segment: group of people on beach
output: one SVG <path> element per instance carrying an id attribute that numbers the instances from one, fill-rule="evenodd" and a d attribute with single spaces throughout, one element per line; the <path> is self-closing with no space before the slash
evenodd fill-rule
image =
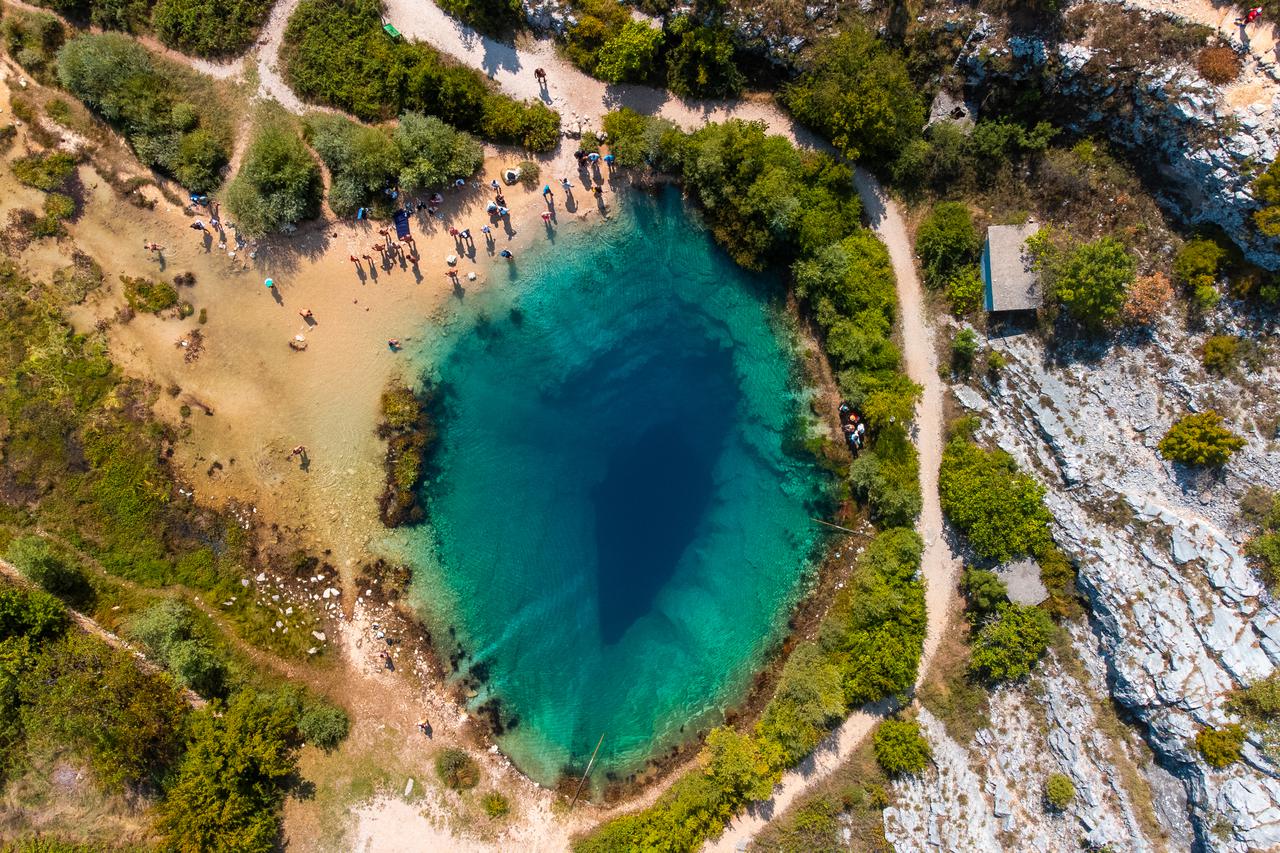
<path id="1" fill-rule="evenodd" d="M 841 401 L 839 408 L 839 413 L 842 430 L 852 453 L 857 456 L 866 441 L 866 424 L 862 417 L 848 401 Z"/>

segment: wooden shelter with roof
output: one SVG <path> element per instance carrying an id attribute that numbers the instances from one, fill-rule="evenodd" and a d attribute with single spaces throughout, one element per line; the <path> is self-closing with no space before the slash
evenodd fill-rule
<path id="1" fill-rule="evenodd" d="M 1022 225 L 1001 225 L 989 227 L 981 258 L 985 310 L 990 313 L 1001 312 L 1034 311 L 1040 307 L 1042 299 L 1039 277 L 1033 267 L 1033 262 L 1025 245 L 1028 238 L 1036 233 L 1040 226 L 1032 221 Z"/>

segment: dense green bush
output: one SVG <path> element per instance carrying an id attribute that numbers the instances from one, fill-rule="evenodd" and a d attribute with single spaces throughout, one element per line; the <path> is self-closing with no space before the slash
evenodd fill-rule
<path id="1" fill-rule="evenodd" d="M 485 32 L 496 35 L 503 35 L 519 26 L 523 18 L 520 0 L 443 0 L 439 4 L 444 11 Z"/>
<path id="2" fill-rule="evenodd" d="M 1254 534 L 1245 544 L 1245 553 L 1259 565 L 1267 585 L 1274 590 L 1280 583 L 1280 496 L 1255 485 L 1247 491 L 1241 502 L 1242 517 L 1257 528 Z"/>
<path id="3" fill-rule="evenodd" d="M 1228 372 L 1235 365 L 1240 346 L 1241 338 L 1231 335 L 1215 335 L 1206 339 L 1202 347 L 1201 354 L 1202 364 L 1206 369 L 1219 374 Z"/>
<path id="4" fill-rule="evenodd" d="M 1002 562 L 1025 554 L 1039 554 L 1053 547 L 1048 527 L 1052 519 L 1043 502 L 1044 489 L 1029 475 L 1021 472 L 1012 457 L 1000 450 L 984 450 L 963 434 L 949 440 L 944 452 L 939 477 L 939 491 L 943 510 L 953 525 L 966 536 L 974 549 L 980 556 Z"/>
<path id="5" fill-rule="evenodd" d="M 410 191 L 440 187 L 460 178 L 469 178 L 479 170 L 483 163 L 483 148 L 471 135 L 455 129 L 434 116 L 424 116 L 420 113 L 409 112 L 402 115 L 392 135 L 401 160 L 399 183 L 402 188 Z"/>
<path id="6" fill-rule="evenodd" d="M 1280 161 L 1273 161 L 1263 173 L 1255 180 L 1253 188 L 1254 197 L 1261 207 L 1253 213 L 1254 223 L 1262 234 L 1271 237 L 1280 237 Z"/>
<path id="7" fill-rule="evenodd" d="M 968 207 L 962 202 L 943 202 L 934 206 L 917 230 L 916 249 L 924 270 L 926 284 L 933 288 L 942 288 L 958 273 L 975 262 L 981 247 L 981 241 Z"/>
<path id="8" fill-rule="evenodd" d="M 89 23 L 103 29 L 111 29 L 137 33 L 144 31 L 149 18 L 151 5 L 150 0 L 44 0 L 39 4 L 70 18 Z"/>
<path id="9" fill-rule="evenodd" d="M 65 36 L 63 25 L 56 17 L 43 13 L 26 13 L 10 7 L 5 9 L 3 21 L 0 27 L 3 37 L 5 51 L 26 71 L 44 83 L 52 82 L 57 51 L 62 46 Z"/>
<path id="10" fill-rule="evenodd" d="M 602 48 L 620 34 L 625 26 L 632 20 L 628 9 L 616 0 L 575 0 L 573 7 L 576 22 L 565 29 L 560 47 L 572 63 L 589 74 L 596 74 Z"/>
<path id="11" fill-rule="evenodd" d="M 911 775 L 920 773 L 927 767 L 931 759 L 931 747 L 921 732 L 917 721 L 886 719 L 877 726 L 873 739 L 874 752 L 877 762 L 884 771 L 891 776 Z"/>
<path id="12" fill-rule="evenodd" d="M 611 83 L 644 82 L 650 75 L 664 40 L 663 32 L 639 21 L 628 20 L 616 35 L 605 42 L 598 51 L 594 72 L 599 78 Z"/>
<path id="13" fill-rule="evenodd" d="M 305 742 L 328 752 L 337 748 L 348 735 L 350 724 L 349 718 L 344 710 L 333 705 L 318 703 L 305 709 L 299 718 L 297 724 L 300 735 Z"/>
<path id="14" fill-rule="evenodd" d="M 115 650 L 98 639 L 79 633 L 70 633 L 47 648 L 21 683 L 22 725 L 29 739 L 68 745 L 88 762 L 98 783 L 109 791 L 158 782 L 163 771 L 180 752 L 182 723 L 187 710 L 184 700 L 169 679 L 142 672 L 127 652 Z"/>
<path id="15" fill-rule="evenodd" d="M 176 305 L 178 301 L 177 289 L 168 282 L 159 282 L 149 279 L 122 275 L 120 278 L 127 303 L 133 310 L 149 313 L 158 313 Z"/>
<path id="16" fill-rule="evenodd" d="M 338 216 L 353 216 L 359 207 L 377 203 L 387 206 L 390 198 L 383 191 L 395 185 L 402 166 L 400 153 L 390 135 L 384 128 L 363 125 L 338 115 L 325 113 L 308 116 L 306 124 L 310 142 L 331 173 L 329 205 Z"/>
<path id="17" fill-rule="evenodd" d="M 37 536 L 22 536 L 10 543 L 5 556 L 23 575 L 50 593 L 77 605 L 88 603 L 93 599 L 93 589 L 86 574 L 80 566 L 53 552 L 45 540 Z"/>
<path id="18" fill-rule="evenodd" d="M 1242 749 L 1246 736 L 1245 728 L 1238 724 L 1229 724 L 1220 728 L 1208 727 L 1200 730 L 1195 736 L 1195 745 L 1208 765 L 1216 769 L 1223 769 L 1240 760 Z"/>
<path id="19" fill-rule="evenodd" d="M 1205 238 L 1197 238 L 1188 241 L 1180 247 L 1174 261 L 1173 268 L 1176 279 L 1190 290 L 1197 305 L 1207 309 L 1219 301 L 1217 281 L 1222 264 L 1228 257 L 1227 251 L 1214 240 Z"/>
<path id="20" fill-rule="evenodd" d="M 1047 613 L 1039 608 L 1006 603 L 999 607 L 994 616 L 982 625 L 974 640 L 969 669 L 974 675 L 995 683 L 1019 679 L 1027 676 L 1046 651 L 1053 634 L 1054 626 Z"/>
<path id="21" fill-rule="evenodd" d="M 981 307 L 984 294 L 984 285 L 978 264 L 970 264 L 955 271 L 945 282 L 944 292 L 954 315 L 963 316 L 976 312 Z"/>
<path id="22" fill-rule="evenodd" d="M 120 34 L 81 34 L 67 43 L 58 53 L 58 75 L 61 85 L 88 105 L 124 135 L 142 162 L 170 175 L 192 191 L 211 192 L 221 181 L 221 170 L 228 160 L 227 130 L 211 119 L 218 105 L 198 92 L 188 75 L 171 66 L 159 64 L 140 44 Z"/>
<path id="23" fill-rule="evenodd" d="M 366 121 L 385 120 L 410 110 L 436 116 L 452 125 L 473 132 L 493 142 L 522 145 L 535 150 L 549 150 L 559 142 L 560 116 L 539 101 L 521 103 L 498 93 L 495 86 L 480 73 L 447 61 L 428 44 L 389 40 L 383 32 L 379 0 L 303 0 L 289 21 L 281 54 L 291 86 L 302 98 L 343 109 Z"/>
<path id="24" fill-rule="evenodd" d="M 1119 318 L 1126 301 L 1129 288 L 1136 278 L 1136 263 L 1123 244 L 1113 238 L 1104 237 L 1095 241 L 1077 245 L 1062 251 L 1051 249 L 1047 241 L 1034 238 L 1028 246 L 1036 257 L 1048 297 L 1065 308 L 1069 316 L 1077 325 L 1093 331 L 1099 331 L 1115 323 Z"/>
<path id="25" fill-rule="evenodd" d="M 667 26 L 667 88 L 682 97 L 723 98 L 737 96 L 746 81 L 735 62 L 736 51 L 730 31 L 722 26 L 701 24 L 691 15 L 679 15 Z"/>
<path id="26" fill-rule="evenodd" d="M 910 526 L 919 514 L 922 502 L 919 487 L 919 472 L 918 455 L 905 430 L 899 422 L 881 428 L 873 448 L 861 452 L 850 468 L 850 480 L 857 495 L 868 503 L 876 519 L 887 526 Z"/>
<path id="27" fill-rule="evenodd" d="M 15 639 L 38 643 L 60 637 L 71 624 L 65 607 L 55 598 L 46 592 L 36 590 L 23 590 L 4 583 L 0 588 L 0 641 Z"/>
<path id="28" fill-rule="evenodd" d="M 74 173 L 76 165 L 76 157 L 60 150 L 42 154 L 31 154 L 12 161 L 11 168 L 15 177 L 23 184 L 48 192 L 63 188 Z"/>
<path id="29" fill-rule="evenodd" d="M 280 809 L 288 786 L 296 772 L 297 754 L 301 741 L 297 726 L 298 704 L 289 696 L 244 690 L 234 695 L 224 707 L 211 706 L 192 715 L 186 750 L 165 800 L 158 807 L 158 824 L 172 849 L 185 853 L 215 850 L 235 850 L 247 853 L 265 853 L 278 849 L 281 827 Z"/>
<path id="30" fill-rule="evenodd" d="M 975 621 L 980 622 L 997 613 L 1001 606 L 1008 603 L 1007 588 L 1003 580 L 995 573 L 988 570 L 966 567 L 963 576 L 961 585 L 970 617 Z"/>
<path id="31" fill-rule="evenodd" d="M 1219 466 L 1225 464 L 1234 453 L 1245 445 L 1245 441 L 1225 426 L 1220 415 L 1214 409 L 1199 413 L 1188 414 L 1173 424 L 1158 444 L 1159 453 L 1166 459 L 1188 465 L 1209 466 Z"/>
<path id="32" fill-rule="evenodd" d="M 438 753 L 435 760 L 435 767 L 437 774 L 446 787 L 457 790 L 465 790 L 475 787 L 479 781 L 479 768 L 466 750 L 458 748 L 445 748 Z"/>
<path id="33" fill-rule="evenodd" d="M 819 43 L 811 66 L 793 83 L 782 90 L 782 101 L 799 120 L 823 134 L 849 159 L 865 158 L 874 162 L 887 162 L 918 136 L 925 119 L 925 109 L 919 88 L 910 78 L 903 60 L 871 32 L 861 26 L 850 26 L 837 35 Z"/>
<path id="34" fill-rule="evenodd" d="M 490 791 L 483 796 L 481 800 L 481 806 L 487 815 L 491 818 L 500 818 L 506 816 L 510 811 L 510 803 L 507 797 L 497 791 Z"/>
<path id="35" fill-rule="evenodd" d="M 978 348 L 978 340 L 975 331 L 970 328 L 963 328 L 953 337 L 951 345 L 951 369 L 962 376 L 967 376 L 971 373 Z"/>
<path id="36" fill-rule="evenodd" d="M 1076 792 L 1074 785 L 1067 775 L 1060 773 L 1054 773 L 1047 778 L 1044 789 L 1045 800 L 1051 809 L 1058 811 L 1065 810 L 1075 798 Z"/>
<path id="37" fill-rule="evenodd" d="M 167 598 L 159 601 L 137 615 L 127 625 L 127 634 L 142 644 L 152 658 L 160 662 L 182 683 L 203 696 L 210 697 L 223 695 L 227 679 L 227 667 L 196 627 L 192 611 L 176 599 Z"/>
<path id="38" fill-rule="evenodd" d="M 271 4 L 254 0 L 156 0 L 150 23 L 161 40 L 168 46 L 184 52 L 206 57 L 232 56 L 242 53 L 253 44 L 271 8 Z"/>
<path id="39" fill-rule="evenodd" d="M 277 124 L 268 124 L 258 130 L 244 155 L 239 171 L 227 188 L 226 203 L 229 210 L 236 218 L 238 228 L 253 236 L 259 236 L 316 217 L 319 212 L 322 184 L 319 170 L 302 140 L 292 130 Z"/>
<path id="40" fill-rule="evenodd" d="M 955 193 L 957 189 L 981 189 L 991 186 L 997 178 L 1045 151 L 1056 130 L 1047 122 L 1041 122 L 1028 129 L 1009 118 L 982 119 L 967 135 L 955 122 L 939 121 L 928 128 L 924 138 L 915 138 L 897 151 L 891 170 L 892 183 L 909 194 L 916 195 L 928 189 L 941 194 Z"/>

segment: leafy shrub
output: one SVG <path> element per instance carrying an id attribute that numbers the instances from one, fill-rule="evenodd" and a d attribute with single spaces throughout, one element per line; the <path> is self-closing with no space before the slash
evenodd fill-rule
<path id="1" fill-rule="evenodd" d="M 60 637 L 71 624 L 65 607 L 49 593 L 39 590 L 24 590 L 6 584 L 0 586 L 0 640 L 23 639 L 38 643 Z"/>
<path id="2" fill-rule="evenodd" d="M 457 748 L 447 748 L 438 753 L 435 760 L 435 766 L 437 774 L 443 783 L 448 787 L 455 790 L 463 790 L 475 787 L 479 780 L 479 769 L 475 762 L 465 750 Z"/>
<path id="3" fill-rule="evenodd" d="M 93 590 L 88 578 L 81 567 L 69 562 L 51 551 L 47 542 L 38 536 L 26 536 L 13 540 L 4 555 L 23 575 L 50 593 L 76 604 L 84 604 L 93 598 Z"/>
<path id="4" fill-rule="evenodd" d="M 1049 122 L 1043 121 L 1029 128 L 1007 118 L 980 120 L 968 135 L 955 123 L 947 121 L 937 122 L 928 128 L 924 138 L 914 138 L 903 146 L 887 153 L 896 157 L 891 168 L 893 183 L 912 196 L 929 187 L 941 194 L 954 192 L 957 187 L 988 187 L 1017 164 L 1024 163 L 1030 156 L 1043 153 L 1057 131 Z"/>
<path id="5" fill-rule="evenodd" d="M 942 287 L 960 270 L 969 266 L 976 260 L 982 243 L 967 206 L 960 202 L 942 202 L 935 205 L 919 227 L 916 238 L 916 251 L 924 268 L 926 284 L 934 288 Z"/>
<path id="6" fill-rule="evenodd" d="M 425 116 L 420 113 L 408 112 L 403 115 L 391 136 L 399 152 L 402 164 L 399 174 L 399 184 L 409 191 L 442 186 L 459 178 L 468 178 L 479 170 L 483 163 L 483 151 L 481 145 L 469 134 L 456 130 L 434 116 Z"/>
<path id="7" fill-rule="evenodd" d="M 1214 240 L 1203 238 L 1198 238 L 1185 242 L 1175 257 L 1173 268 L 1176 278 L 1190 290 L 1196 304 L 1202 308 L 1209 308 L 1216 304 L 1219 298 L 1216 282 L 1223 262 L 1229 257 L 1227 251 Z"/>
<path id="8" fill-rule="evenodd" d="M 1280 161 L 1273 161 L 1255 181 L 1253 187 L 1254 197 L 1261 207 L 1252 214 L 1255 225 L 1262 234 L 1269 237 L 1280 237 Z"/>
<path id="9" fill-rule="evenodd" d="M 1229 371 L 1236 363 L 1240 342 L 1238 337 L 1230 335 L 1215 335 L 1206 339 L 1202 347 L 1201 354 L 1202 364 L 1206 369 L 1219 374 Z"/>
<path id="10" fill-rule="evenodd" d="M 13 161 L 11 167 L 16 178 L 23 184 L 48 192 L 63 188 L 75 170 L 76 160 L 70 153 L 55 151 L 45 154 L 32 154 Z"/>
<path id="11" fill-rule="evenodd" d="M 44 0 L 41 5 L 74 19 L 86 21 L 99 28 L 121 30 L 133 33 L 142 32 L 145 28 L 150 10 L 150 0 Z"/>
<path id="12" fill-rule="evenodd" d="M 157 282 L 149 279 L 122 275 L 120 279 L 123 285 L 125 297 L 130 307 L 137 311 L 152 313 L 158 313 L 176 305 L 178 301 L 177 289 L 167 282 Z"/>
<path id="13" fill-rule="evenodd" d="M 262 853 L 276 849 L 281 829 L 280 809 L 289 783 L 296 773 L 299 738 L 296 702 L 286 696 L 245 690 L 234 695 L 223 709 L 211 706 L 192 715 L 188 746 L 165 799 L 158 806 L 158 827 L 166 835 L 168 845 L 181 853 L 214 850 L 235 850 Z"/>
<path id="14" fill-rule="evenodd" d="M 979 622 L 998 612 L 1001 606 L 1008 603 L 1007 588 L 1003 580 L 994 572 L 988 570 L 966 567 L 962 580 L 962 589 L 971 618 Z"/>
<path id="15" fill-rule="evenodd" d="M 596 74 L 602 48 L 619 34 L 631 19 L 628 9 L 616 0 L 577 0 L 573 3 L 576 22 L 565 29 L 561 43 L 564 54 L 578 67 L 590 74 Z"/>
<path id="16" fill-rule="evenodd" d="M 182 683 L 201 695 L 208 697 L 222 695 L 226 684 L 227 673 L 225 665 L 196 629 L 192 613 L 188 607 L 175 599 L 166 598 L 152 605 L 132 619 L 127 628 L 128 634 L 143 645 L 153 658 L 161 662 Z"/>
<path id="17" fill-rule="evenodd" d="M 598 52 L 594 72 L 599 78 L 611 83 L 642 82 L 648 78 L 664 39 L 663 32 L 639 21 L 628 20 L 617 34 L 602 45 Z"/>
<path id="18" fill-rule="evenodd" d="M 505 34 L 520 24 L 523 18 L 521 4 L 516 0 L 444 0 L 439 5 L 446 12 L 483 31 L 492 34 Z"/>
<path id="19" fill-rule="evenodd" d="M 1065 810 L 1075 798 L 1076 792 L 1074 785 L 1070 777 L 1061 773 L 1054 773 L 1047 778 L 1044 789 L 1045 801 L 1052 810 L 1057 811 Z"/>
<path id="20" fill-rule="evenodd" d="M 253 44 L 271 8 L 270 4 L 248 0 L 156 0 L 151 19 L 152 26 L 163 43 L 178 50 L 204 57 L 234 56 L 242 53 Z"/>
<path id="21" fill-rule="evenodd" d="M 951 362 L 953 370 L 967 376 L 971 371 L 978 348 L 978 341 L 976 333 L 970 328 L 964 328 L 953 337 L 951 345 Z"/>
<path id="22" fill-rule="evenodd" d="M 1053 547 L 1048 528 L 1052 518 L 1043 502 L 1044 490 L 1031 476 L 1020 471 L 1012 457 L 1000 450 L 984 450 L 962 434 L 949 441 L 944 451 L 939 477 L 939 490 L 943 510 L 951 522 L 963 533 L 980 556 L 1002 562 L 1024 554 L 1036 554 Z"/>
<path id="23" fill-rule="evenodd" d="M 1204 79 L 1216 85 L 1224 85 L 1232 82 L 1238 77 L 1241 70 L 1241 60 L 1230 46 L 1222 45 L 1202 48 L 1197 57 L 1197 68 Z"/>
<path id="24" fill-rule="evenodd" d="M 5 10 L 3 21 L 0 27 L 6 52 L 12 57 L 28 72 L 44 83 L 52 82 L 52 75 L 56 54 L 64 41 L 65 35 L 62 23 L 54 16 L 42 13 L 27 13 L 10 7 Z"/>
<path id="25" fill-rule="evenodd" d="M 379 0 L 304 0 L 289 20 L 281 53 L 287 79 L 301 98 L 346 110 L 366 121 L 383 120 L 410 111 L 436 116 L 456 127 L 476 133 L 493 142 L 522 145 L 534 150 L 549 150 L 559 142 L 560 116 L 540 101 L 520 102 L 498 93 L 495 86 L 480 73 L 447 61 L 428 44 L 388 40 L 383 32 Z"/>
<path id="26" fill-rule="evenodd" d="M 314 218 L 319 212 L 322 187 L 319 169 L 301 139 L 291 130 L 276 124 L 268 124 L 258 130 L 244 155 L 240 169 L 227 188 L 226 201 L 240 228 L 250 235 L 258 236 L 280 230 L 283 226 Z"/>
<path id="27" fill-rule="evenodd" d="M 21 684 L 24 729 L 31 739 L 67 744 L 90 765 L 99 784 L 112 792 L 145 783 L 155 783 L 180 750 L 181 725 L 187 711 L 185 702 L 168 678 L 141 672 L 127 652 L 115 650 L 93 636 L 71 633 L 48 646 Z"/>
<path id="28" fill-rule="evenodd" d="M 1006 604 L 999 607 L 994 617 L 982 625 L 974 641 L 970 665 L 971 673 L 994 683 L 1008 681 L 1026 677 L 1045 652 L 1052 637 L 1054 626 L 1047 614 L 1040 608 Z"/>
<path id="29" fill-rule="evenodd" d="M 214 131 L 211 117 L 218 106 L 209 98 L 200 96 L 187 74 L 157 61 L 135 41 L 119 34 L 81 34 L 67 43 L 58 53 L 58 75 L 60 83 L 124 135 L 142 162 L 172 176 L 189 189 L 199 192 L 213 191 L 221 181 L 221 170 L 229 158 L 225 126 Z M 197 109 L 188 98 L 199 98 L 205 103 L 203 109 Z"/>
<path id="30" fill-rule="evenodd" d="M 741 91 L 745 81 L 735 61 L 736 52 L 730 32 L 723 27 L 699 24 L 692 15 L 680 15 L 668 25 L 667 87 L 678 95 L 686 97 L 723 98 L 735 96 Z"/>
<path id="31" fill-rule="evenodd" d="M 912 775 L 922 772 L 928 765 L 931 758 L 931 749 L 928 742 L 921 733 L 917 721 L 885 719 L 876 729 L 873 739 L 874 752 L 877 762 L 884 771 L 891 776 Z"/>
<path id="32" fill-rule="evenodd" d="M 1121 312 L 1122 321 L 1132 325 L 1151 325 L 1167 311 L 1173 300 L 1173 290 L 1168 277 L 1158 272 L 1150 275 L 1138 277 L 1130 288 Z"/>
<path id="33" fill-rule="evenodd" d="M 1240 760 L 1242 749 L 1246 736 L 1246 730 L 1240 724 L 1229 724 L 1220 728 L 1208 727 L 1200 730 L 1195 736 L 1195 745 L 1208 765 L 1216 769 L 1223 769 Z"/>
<path id="34" fill-rule="evenodd" d="M 1234 452 L 1244 446 L 1245 441 L 1224 426 L 1221 416 L 1213 409 L 1200 413 L 1187 415 L 1173 424 L 1157 446 L 1163 458 L 1189 465 L 1218 466 L 1226 463 Z"/>
<path id="35" fill-rule="evenodd" d="M 926 116 L 919 89 L 909 76 L 904 61 L 871 32 L 861 26 L 853 26 L 818 44 L 811 66 L 793 83 L 782 90 L 782 102 L 799 120 L 823 134 L 846 156 L 855 160 L 864 158 L 877 162 L 887 162 L 917 136 Z"/>
<path id="36" fill-rule="evenodd" d="M 311 143 L 331 173 L 329 205 L 338 216 L 353 216 L 359 207 L 371 205 L 376 202 L 385 204 L 388 198 L 383 191 L 395 183 L 401 167 L 400 154 L 389 134 L 382 128 L 363 125 L 335 114 L 318 114 L 306 117 L 306 125 Z"/>
<path id="37" fill-rule="evenodd" d="M 1078 325 L 1094 331 L 1101 330 L 1118 319 L 1127 299 L 1128 289 L 1135 279 L 1136 262 L 1122 244 L 1113 238 L 1103 237 L 1098 240 L 1073 247 L 1060 256 L 1039 254 L 1041 269 L 1046 275 L 1046 293 L 1055 301 L 1063 306 Z"/>
<path id="38" fill-rule="evenodd" d="M 334 750 L 347 737 L 350 726 L 349 718 L 343 709 L 333 705 L 321 703 L 313 705 L 305 709 L 299 718 L 297 724 L 299 733 L 304 741 L 328 752 Z"/>
<path id="39" fill-rule="evenodd" d="M 899 527 L 912 525 L 919 514 L 922 502 L 919 487 L 918 453 L 900 424 L 892 424 L 881 430 L 874 447 L 861 452 L 850 468 L 850 480 L 857 495 L 868 502 L 875 517 L 886 526 Z"/>
<path id="40" fill-rule="evenodd" d="M 984 293 L 984 285 L 978 264 L 971 264 L 959 268 L 946 280 L 944 292 L 954 315 L 965 316 L 978 310 L 981 306 Z"/>
<path id="41" fill-rule="evenodd" d="M 510 804 L 507 797 L 497 791 L 492 791 L 485 794 L 481 800 L 481 807 L 490 818 L 500 818 L 506 816 L 510 811 Z"/>

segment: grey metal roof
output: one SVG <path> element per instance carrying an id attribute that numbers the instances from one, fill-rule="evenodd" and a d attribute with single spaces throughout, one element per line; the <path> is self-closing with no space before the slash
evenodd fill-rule
<path id="1" fill-rule="evenodd" d="M 988 231 L 983 260 L 983 272 L 988 311 L 1034 310 L 1041 306 L 1041 297 L 1038 276 L 1032 268 L 1032 260 L 1025 248 L 1025 241 L 1040 229 L 1038 223 L 1030 222 L 1022 226 L 1010 225 L 991 226 Z"/>

